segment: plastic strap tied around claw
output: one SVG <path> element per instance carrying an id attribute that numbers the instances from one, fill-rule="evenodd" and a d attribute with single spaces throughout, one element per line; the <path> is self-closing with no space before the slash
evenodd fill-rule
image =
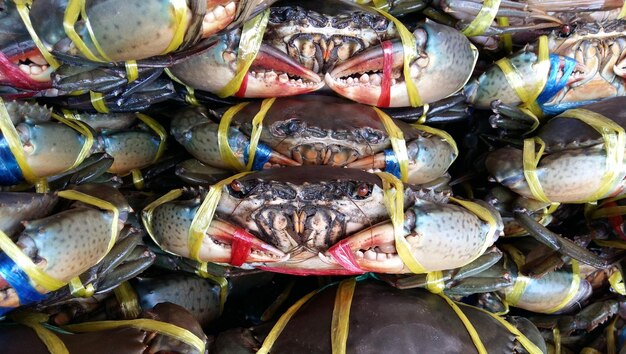
<path id="1" fill-rule="evenodd" d="M 412 124 L 413 127 L 417 129 L 433 135 L 438 136 L 447 142 L 452 148 L 455 156 L 452 162 L 458 157 L 459 153 L 458 147 L 453 137 L 445 131 L 421 124 Z"/>
<path id="2" fill-rule="evenodd" d="M 221 158 L 236 171 L 250 171 L 254 169 L 261 169 L 263 166 L 263 161 L 268 161 L 271 151 L 265 146 L 259 143 L 260 138 L 263 127 L 263 121 L 276 98 L 269 98 L 263 100 L 259 111 L 254 117 L 252 121 L 252 131 L 246 153 L 243 154 L 247 156 L 247 161 L 244 167 L 235 155 L 228 142 L 228 130 L 233 117 L 248 104 L 247 102 L 241 103 L 230 108 L 225 112 L 220 121 L 218 129 L 218 146 Z M 259 155 L 257 160 L 257 154 Z"/>
<path id="3" fill-rule="evenodd" d="M 85 0 L 69 0 L 65 11 L 63 24 L 66 34 L 74 44 L 79 51 L 88 59 L 97 62 L 110 62 L 112 61 L 102 48 L 97 40 L 89 21 L 86 11 L 85 4 Z M 183 42 L 186 29 L 187 14 L 188 8 L 185 0 L 170 0 L 173 9 L 174 17 L 174 34 L 171 41 L 168 46 L 161 54 L 165 54 L 177 49 Z M 92 52 L 76 31 L 74 26 L 77 21 L 81 17 L 87 29 L 90 39 L 99 55 L 99 57 Z"/>
<path id="4" fill-rule="evenodd" d="M 417 46 L 415 38 L 409 30 L 405 27 L 403 23 L 390 14 L 383 10 L 373 7 L 373 9 L 394 23 L 399 34 L 403 45 L 403 60 L 404 58 L 403 74 L 405 78 L 405 83 L 410 104 L 413 107 L 418 107 L 423 105 L 417 86 L 410 78 L 410 65 L 417 57 Z M 389 55 L 384 55 L 384 67 L 391 65 L 391 59 Z M 390 84 L 384 93 L 383 91 L 381 82 L 381 96 L 390 95 Z M 383 81 L 387 79 L 390 83 L 391 72 L 388 70 L 389 74 L 383 73 Z"/>
<path id="5" fill-rule="evenodd" d="M 242 172 L 219 182 L 211 186 L 205 198 L 195 214 L 190 226 L 188 238 L 189 258 L 197 261 L 201 261 L 200 256 L 200 251 L 206 231 L 209 227 L 212 221 L 220 199 L 223 187 L 233 181 L 250 173 L 251 172 Z M 233 246 L 231 251 L 233 255 L 237 253 L 235 245 L 236 240 L 246 245 L 246 242 L 240 237 L 233 235 L 234 239 Z M 249 252 L 244 256 L 248 257 Z"/>
<path id="6" fill-rule="evenodd" d="M 237 57 L 237 64 L 236 75 L 220 90 L 215 94 L 222 98 L 232 96 L 239 92 L 243 85 L 242 84 L 247 76 L 248 71 L 252 63 L 256 57 L 260 48 L 265 30 L 269 19 L 269 8 L 245 23 L 241 31 Z"/>
<path id="7" fill-rule="evenodd" d="M 59 67 L 60 63 L 56 60 L 48 50 L 39 37 L 35 31 L 32 25 L 29 15 L 29 10 L 28 6 L 31 5 L 32 1 L 24 0 L 14 0 L 17 10 L 31 38 L 41 53 L 41 54 L 50 66 L 55 69 Z"/>
<path id="8" fill-rule="evenodd" d="M 626 295 L 626 288 L 620 271 L 615 271 L 609 278 L 609 283 L 611 287 L 612 290 L 621 295 Z"/>
<path id="9" fill-rule="evenodd" d="M 136 318 L 140 315 L 142 309 L 138 301 L 138 298 L 131 286 L 126 280 L 113 290 L 114 295 L 118 302 L 122 313 L 125 319 L 129 319 Z"/>
<path id="10" fill-rule="evenodd" d="M 24 254 L 21 250 L 4 232 L 0 231 L 0 248 L 8 258 L 17 265 L 18 268 L 25 273 L 34 285 L 42 288 L 47 292 L 56 290 L 68 284 L 49 275 L 44 271 L 36 266 L 30 258 Z M 117 226 L 119 215 L 118 209 L 110 203 L 74 190 L 60 191 L 56 194 L 61 198 L 78 201 L 95 206 L 113 213 L 111 232 L 111 236 L 106 251 L 99 259 L 96 263 L 99 263 L 111 249 L 115 243 L 117 236 Z M 17 284 L 16 291 L 25 286 L 26 286 L 21 279 Z M 70 281 L 75 285 L 80 284 L 80 280 L 76 278 Z"/>
<path id="11" fill-rule="evenodd" d="M 610 119 L 602 115 L 592 111 L 584 109 L 572 109 L 560 115 L 559 118 L 571 118 L 580 120 L 595 129 L 602 137 L 606 154 L 605 172 L 600 181 L 600 187 L 593 193 L 589 196 L 576 202 L 581 203 L 593 202 L 607 195 L 620 178 L 620 174 L 623 170 L 624 149 L 626 148 L 626 135 L 623 128 Z M 545 144 L 539 137 L 524 139 L 523 159 L 524 175 L 531 192 L 536 200 L 552 203 L 546 196 L 540 183 L 537 173 L 537 167 L 545 148 Z M 535 145 L 539 144 L 539 151 L 535 152 Z"/>
<path id="12" fill-rule="evenodd" d="M 154 332 L 174 338 L 192 347 L 200 353 L 205 353 L 205 342 L 190 331 L 172 324 L 150 319 L 134 319 L 132 320 L 106 321 L 98 321 L 81 323 L 62 326 L 62 328 L 71 332 L 94 332 L 120 328 L 123 327 L 131 327 L 145 331 Z"/>
<path id="13" fill-rule="evenodd" d="M 356 0 L 356 4 L 366 5 L 370 3 L 372 3 L 375 8 L 387 11 L 389 10 L 390 5 L 388 0 Z"/>
<path id="14" fill-rule="evenodd" d="M 483 4 L 481 8 L 476 16 L 461 32 L 468 37 L 479 36 L 485 33 L 486 31 L 491 25 L 496 17 L 501 1 L 502 0 L 484 0 Z"/>
<path id="15" fill-rule="evenodd" d="M 508 33 L 500 36 L 505 50 L 507 53 L 511 53 L 513 49 L 512 35 Z M 496 20 L 499 26 L 502 27 L 508 27 L 509 25 L 509 21 L 508 17 L 498 17 Z"/>
<path id="16" fill-rule="evenodd" d="M 521 109 L 535 119 L 536 121 L 532 128 L 533 131 L 539 124 L 539 119 L 542 115 L 541 109 L 536 101 L 546 85 L 548 78 L 550 67 L 548 41 L 547 36 L 540 36 L 538 42 L 537 63 L 533 66 L 539 79 L 535 86 L 529 89 L 525 87 L 526 82 L 516 67 L 512 64 L 508 58 L 504 58 L 496 61 L 496 65 L 502 70 L 508 83 L 515 91 L 522 102 Z"/>
<path id="17" fill-rule="evenodd" d="M 550 69 L 546 83 L 544 88 L 536 100 L 538 104 L 542 104 L 548 101 L 566 86 L 569 79 L 573 73 L 577 63 L 575 59 L 568 57 L 563 57 L 553 54 L 549 54 Z M 561 71 L 560 64 L 562 57 L 564 61 L 564 66 Z M 559 72 L 563 72 L 562 73 L 559 79 Z"/>
<path id="18" fill-rule="evenodd" d="M 408 178 L 408 160 L 409 160 L 406 146 L 406 142 L 402 131 L 385 112 L 376 107 L 372 106 L 372 108 L 377 114 L 385 129 L 389 136 L 395 158 L 395 163 L 389 166 L 392 171 L 394 166 L 398 166 L 399 174 L 393 173 L 396 177 L 399 177 L 402 181 L 406 182 Z"/>
<path id="19" fill-rule="evenodd" d="M 225 303 L 228 296 L 228 280 L 224 277 L 213 275 L 208 272 L 208 264 L 205 262 L 198 262 L 198 267 L 196 270 L 196 274 L 201 277 L 207 279 L 212 282 L 219 286 L 220 290 L 219 295 L 220 300 L 219 307 L 219 314 L 221 315 L 223 312 Z"/>
<path id="20" fill-rule="evenodd" d="M 43 313 L 39 313 L 28 311 L 13 313 L 10 317 L 17 323 L 21 324 L 30 328 L 35 332 L 37 336 L 44 344 L 51 354 L 70 354 L 66 346 L 54 332 L 44 326 L 43 323 L 47 322 L 49 318 L 49 315 Z"/>
<path id="21" fill-rule="evenodd" d="M 90 99 L 92 106 L 98 113 L 102 113 L 105 114 L 110 112 L 106 104 L 104 95 L 102 93 L 91 91 L 89 91 Z"/>
<path id="22" fill-rule="evenodd" d="M 152 165 L 157 162 L 162 156 L 165 150 L 166 143 L 167 139 L 167 133 L 165 129 L 157 122 L 151 117 L 147 115 L 140 113 L 135 113 L 136 117 L 149 127 L 152 131 L 158 135 L 159 139 L 159 144 L 155 155 L 151 162 Z M 137 189 L 141 190 L 144 186 L 143 177 L 139 169 L 132 169 L 131 172 L 133 179 L 133 183 Z"/>
<path id="23" fill-rule="evenodd" d="M 165 68 L 164 71 L 172 80 L 181 85 L 185 87 L 187 91 L 187 93 L 185 96 L 185 101 L 189 104 L 193 106 L 200 106 L 200 104 L 195 96 L 195 92 L 194 88 L 191 87 L 182 82 L 182 81 L 173 74 L 169 68 Z"/>
<path id="24" fill-rule="evenodd" d="M 477 203 L 466 200 L 461 200 L 450 196 L 449 200 L 461 206 L 466 209 L 472 213 L 488 225 L 489 229 L 485 236 L 483 243 L 480 250 L 468 263 L 472 262 L 485 253 L 486 250 L 492 242 L 491 242 L 494 238 L 495 234 L 497 230 L 497 221 L 495 217 L 488 209 Z"/>
<path id="25" fill-rule="evenodd" d="M 508 305 L 515 306 L 518 304 L 521 297 L 524 293 L 531 280 L 530 278 L 518 272 L 513 287 L 508 289 L 505 293 L 505 303 Z M 505 244 L 500 247 L 508 253 L 510 257 L 516 265 L 518 269 L 525 264 L 525 255 L 518 249 L 511 245 Z"/>

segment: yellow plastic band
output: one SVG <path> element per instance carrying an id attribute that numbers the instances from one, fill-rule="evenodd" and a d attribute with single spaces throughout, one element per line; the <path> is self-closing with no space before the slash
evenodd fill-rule
<path id="1" fill-rule="evenodd" d="M 533 119 L 533 124 L 527 133 L 530 133 L 534 131 L 538 128 L 540 124 L 540 120 L 538 116 L 534 113 L 538 111 L 535 108 L 535 112 L 534 112 L 529 109 L 522 106 L 518 108 L 529 117 Z M 538 115 L 543 116 L 543 113 Z"/>
<path id="2" fill-rule="evenodd" d="M 458 199 L 450 196 L 449 200 L 463 207 L 468 210 L 475 215 L 480 219 L 488 224 L 489 229 L 485 238 L 480 252 L 473 258 L 468 263 L 472 262 L 482 255 L 490 245 L 490 241 L 494 238 L 497 228 L 497 221 L 490 211 L 481 205 L 477 203 L 465 200 Z"/>
<path id="3" fill-rule="evenodd" d="M 183 193 L 183 189 L 174 189 L 149 204 L 145 207 L 142 213 L 142 218 L 143 224 L 148 234 L 155 243 L 157 245 L 163 250 L 168 253 L 175 254 L 166 250 L 162 247 L 154 235 L 152 227 L 152 218 L 154 210 L 159 206 L 170 201 L 172 201 L 180 197 Z"/>
<path id="4" fill-rule="evenodd" d="M 224 277 L 216 276 L 209 273 L 207 269 L 207 262 L 199 262 L 199 266 L 196 270 L 196 274 L 203 278 L 207 279 L 214 283 L 220 287 L 220 291 L 219 295 L 220 299 L 219 312 L 220 316 L 223 312 L 224 307 L 228 294 L 228 280 Z"/>
<path id="5" fill-rule="evenodd" d="M 154 332 L 172 337 L 192 347 L 202 354 L 205 350 L 205 342 L 187 329 L 179 327 L 175 325 L 150 319 L 134 319 L 132 320 L 106 321 L 101 321 L 87 322 L 62 326 L 63 329 L 73 332 L 94 332 L 112 329 L 116 329 L 122 327 L 133 327 L 145 331 Z"/>
<path id="6" fill-rule="evenodd" d="M 356 3 L 363 5 L 371 3 L 373 4 L 373 6 L 379 9 L 387 11 L 389 8 L 389 1 L 387 0 L 356 0 Z"/>
<path id="7" fill-rule="evenodd" d="M 321 290 L 315 290 L 306 295 L 289 308 L 279 319 L 275 324 L 264 341 L 261 348 L 257 352 L 257 354 L 269 354 L 272 347 L 278 337 L 282 332 L 289 321 L 293 316 L 306 302 Z"/>
<path id="8" fill-rule="evenodd" d="M 427 277 L 426 288 L 431 292 L 437 294 L 442 293 L 445 289 L 445 284 L 443 278 L 443 273 L 440 271 L 435 271 L 427 273 Z"/>
<path id="9" fill-rule="evenodd" d="M 615 335 L 616 325 L 617 320 L 619 316 L 615 316 L 614 318 L 607 327 L 606 330 L 607 331 L 606 335 L 607 339 L 607 354 L 616 354 L 616 350 L 617 346 Z"/>
<path id="10" fill-rule="evenodd" d="M 251 172 L 242 172 L 219 182 L 211 186 L 204 200 L 198 209 L 191 223 L 188 236 L 189 258 L 197 261 L 201 261 L 199 257 L 200 250 L 206 231 L 209 227 L 220 199 L 223 187 L 233 181 L 250 173 Z"/>
<path id="11" fill-rule="evenodd" d="M 597 209 L 592 212 L 591 217 L 593 219 L 607 218 L 609 217 L 626 215 L 626 206 L 616 206 L 612 207 L 605 207 Z"/>
<path id="12" fill-rule="evenodd" d="M 185 96 L 185 98 L 186 102 L 193 106 L 200 106 L 200 104 L 195 96 L 195 89 L 189 86 L 184 83 L 174 75 L 173 74 L 169 69 L 170 68 L 165 68 L 164 71 L 172 80 L 178 83 L 186 88 L 187 92 Z"/>
<path id="13" fill-rule="evenodd" d="M 468 318 L 458 306 L 455 302 L 442 293 L 437 294 L 446 301 L 451 307 L 457 315 L 465 327 L 469 334 L 479 354 L 486 354 L 488 353 L 481 340 L 479 335 L 474 327 Z"/>
<path id="14" fill-rule="evenodd" d="M 18 312 L 16 313 L 12 313 L 10 316 L 14 321 L 30 328 L 35 332 L 37 336 L 44 344 L 51 354 L 69 354 L 69 351 L 61 339 L 50 330 L 43 326 L 42 323 L 47 322 L 49 317 L 47 314 L 31 312 Z"/>
<path id="15" fill-rule="evenodd" d="M 30 258 L 24 254 L 20 248 L 2 231 L 0 231 L 0 248 L 19 268 L 25 272 L 34 284 L 42 288 L 47 292 L 53 291 L 63 287 L 66 283 L 50 276 L 42 270 L 36 266 Z"/>
<path id="16" fill-rule="evenodd" d="M 506 52 L 511 53 L 513 48 L 512 39 L 512 35 L 510 34 L 504 34 L 500 36 L 503 44 L 503 46 Z M 497 22 L 500 27 L 506 27 L 510 26 L 508 17 L 499 17 L 498 19 L 497 17 Z"/>
<path id="17" fill-rule="evenodd" d="M 79 201 L 113 213 L 113 216 L 111 226 L 111 233 L 106 252 L 100 257 L 96 263 L 99 263 L 110 251 L 113 247 L 117 239 L 118 232 L 119 210 L 114 205 L 109 202 L 75 190 L 65 190 L 57 193 L 58 196 L 65 199 Z"/>
<path id="18" fill-rule="evenodd" d="M 231 81 L 226 84 L 223 88 L 215 94 L 222 98 L 234 95 L 240 88 L 242 82 L 257 54 L 260 48 L 263 37 L 269 18 L 269 8 L 249 21 L 245 23 L 242 29 L 240 39 L 237 58 L 237 67 L 236 74 Z"/>
<path id="19" fill-rule="evenodd" d="M 531 280 L 530 278 L 522 274 L 518 271 L 513 287 L 505 290 L 505 303 L 508 305 L 515 306 L 518 304 L 521 297 L 524 293 Z M 504 244 L 500 247 L 507 252 L 510 257 L 516 265 L 518 269 L 525 264 L 525 255 L 515 247 L 507 244 Z"/>
<path id="20" fill-rule="evenodd" d="M 67 170 L 70 170 L 78 166 L 90 155 L 94 142 L 94 137 L 91 130 L 85 123 L 80 121 L 76 119 L 72 113 L 68 110 L 63 109 L 62 111 L 64 115 L 64 118 L 54 113 L 53 112 L 51 116 L 59 121 L 75 130 L 79 133 L 85 138 L 85 142 L 84 142 L 80 152 L 72 166 Z"/>
<path id="21" fill-rule="evenodd" d="M 137 62 L 134 60 L 130 60 L 125 62 L 125 66 L 127 79 L 128 83 L 130 83 L 136 80 L 139 76 Z"/>
<path id="22" fill-rule="evenodd" d="M 295 280 L 291 280 L 285 288 L 268 307 L 263 313 L 260 319 L 262 322 L 266 322 L 273 318 L 276 312 L 284 303 L 287 299 L 291 293 L 295 284 Z"/>
<path id="23" fill-rule="evenodd" d="M 118 302 L 122 313 L 125 319 L 132 319 L 137 318 L 140 314 L 142 309 L 140 305 L 136 294 L 129 283 L 125 281 L 113 290 L 114 295 Z"/>
<path id="24" fill-rule="evenodd" d="M 355 277 L 342 281 L 338 286 L 333 310 L 331 330 L 331 336 L 332 354 L 346 354 L 346 349 L 349 327 L 349 321 L 351 304 L 355 289 L 356 281 Z"/>
<path id="25" fill-rule="evenodd" d="M 561 354 L 561 340 L 560 331 L 557 326 L 556 328 L 553 328 L 553 342 L 555 347 L 554 352 L 556 354 Z"/>
<path id="26" fill-rule="evenodd" d="M 402 182 L 407 182 L 408 178 L 408 155 L 403 133 L 386 113 L 374 106 L 371 107 L 377 114 L 389 136 L 393 151 L 398 161 L 400 172 Z"/>
<path id="27" fill-rule="evenodd" d="M 251 171 L 253 165 L 257 147 L 263 127 L 262 122 L 268 111 L 276 99 L 277 98 L 267 98 L 262 101 L 260 109 L 258 113 L 254 117 L 252 121 L 252 129 L 249 146 L 248 157 L 248 161 L 245 168 L 246 171 Z"/>
<path id="28" fill-rule="evenodd" d="M 501 0 L 484 0 L 483 4 L 481 8 L 476 16 L 461 32 L 468 37 L 477 36 L 483 35 L 493 22 L 495 18 L 499 8 Z"/>
<path id="29" fill-rule="evenodd" d="M 548 314 L 556 312 L 562 309 L 572 301 L 578 292 L 580 286 L 581 276 L 580 278 L 579 263 L 575 260 L 571 260 L 572 270 L 572 282 L 569 290 L 565 298 L 556 306 L 545 311 Z"/>
<path id="30" fill-rule="evenodd" d="M 626 17 L 626 1 L 625 1 L 617 17 L 617 19 L 621 19 L 625 17 Z"/>
<path id="31" fill-rule="evenodd" d="M 179 48 L 183 42 L 186 29 L 187 13 L 188 9 L 186 0 L 169 0 L 172 6 L 174 11 L 174 23 L 175 29 L 173 38 L 168 46 L 161 54 L 166 54 L 175 50 Z"/>
<path id="32" fill-rule="evenodd" d="M 104 95 L 101 93 L 90 91 L 89 92 L 90 98 L 92 105 L 97 112 L 102 113 L 109 113 L 109 109 L 108 109 L 104 100 Z"/>
<path id="33" fill-rule="evenodd" d="M 105 52 L 98 42 L 86 12 L 85 3 L 83 0 L 80 9 L 80 14 L 83 19 L 83 22 L 88 32 L 90 38 L 93 44 L 103 61 L 112 61 L 111 59 Z M 72 24 L 72 28 L 74 28 L 74 24 Z"/>
<path id="34" fill-rule="evenodd" d="M 1 97 L 0 100 L 0 131 L 3 135 L 18 165 L 25 180 L 30 183 L 36 183 L 39 178 L 33 172 L 27 162 L 26 159 L 22 144 L 16 129 L 13 124 Z"/>
<path id="35" fill-rule="evenodd" d="M 428 112 L 430 107 L 429 104 L 424 104 L 423 107 L 423 112 L 419 119 L 417 120 L 416 125 L 424 124 L 426 121 Z"/>
<path id="36" fill-rule="evenodd" d="M 134 169 L 130 171 L 132 178 L 133 184 L 137 190 L 143 190 L 145 186 L 144 179 L 142 173 L 140 169 Z"/>
<path id="37" fill-rule="evenodd" d="M 606 159 L 605 172 L 601 179 L 600 187 L 588 197 L 582 200 L 578 203 L 594 202 L 609 193 L 619 178 L 619 174 L 623 168 L 624 150 L 626 147 L 626 134 L 623 128 L 610 119 L 602 115 L 592 111 L 584 109 L 573 109 L 565 112 L 557 117 L 562 118 L 571 118 L 580 120 L 593 128 L 602 136 L 607 157 Z M 524 149 L 523 153 L 524 165 L 524 174 L 529 185 L 531 192 L 536 199 L 546 202 L 550 202 L 543 192 L 539 183 L 536 173 L 536 168 L 546 145 L 538 138 L 529 138 L 524 141 Z M 541 145 L 539 151 L 535 156 L 535 141 Z"/>
<path id="38" fill-rule="evenodd" d="M 523 152 L 523 167 L 525 179 L 534 198 L 535 199 L 543 202 L 552 203 L 552 201 L 547 198 L 539 181 L 537 174 L 537 167 L 545 149 L 545 143 L 538 137 L 524 139 Z M 536 144 L 539 145 L 539 151 L 535 153 L 536 149 L 535 148 Z"/>
<path id="39" fill-rule="evenodd" d="M 90 297 L 94 294 L 96 289 L 94 288 L 93 284 L 89 284 L 85 287 L 79 277 L 71 279 L 68 285 L 71 293 L 74 297 L 81 297 L 85 298 Z"/>
<path id="40" fill-rule="evenodd" d="M 587 347 L 586 347 L 582 349 L 579 354 L 604 354 L 604 353 L 593 348 Z"/>
<path id="41" fill-rule="evenodd" d="M 159 136 L 159 144 L 157 152 L 152 162 L 153 164 L 160 159 L 164 152 L 168 134 L 164 128 L 157 122 L 151 117 L 141 113 L 136 113 L 136 117 L 139 119 L 151 129 Z"/>
<path id="42" fill-rule="evenodd" d="M 437 129 L 429 126 L 418 124 L 412 124 L 413 127 L 417 129 L 433 135 L 438 136 L 447 142 L 452 148 L 454 152 L 455 156 L 452 161 L 456 160 L 456 156 L 457 158 L 459 154 L 458 146 L 452 136 L 443 130 Z"/>
<path id="43" fill-rule="evenodd" d="M 52 55 L 48 50 L 39 37 L 36 33 L 32 25 L 29 15 L 29 10 L 26 4 L 30 5 L 30 1 L 20 0 L 14 0 L 18 12 L 22 20 L 34 43 L 39 50 L 41 54 L 50 66 L 54 69 L 58 68 L 60 64 Z"/>
<path id="44" fill-rule="evenodd" d="M 620 249 L 626 249 L 626 242 L 625 242 L 621 240 L 606 240 L 594 239 L 593 242 L 599 246 L 604 247 L 610 247 Z"/>
<path id="45" fill-rule="evenodd" d="M 390 216 L 394 231 L 395 244 L 398 254 L 403 262 L 413 273 L 420 274 L 428 273 L 428 270 L 423 267 L 415 258 L 412 253 L 409 245 L 404 236 L 403 226 L 404 222 L 404 185 L 400 180 L 391 174 L 384 172 L 378 172 L 377 174 L 382 180 L 384 192 L 384 202 Z"/>
<path id="46" fill-rule="evenodd" d="M 244 102 L 229 108 L 221 117 L 218 129 L 218 146 L 221 158 L 225 162 L 233 169 L 239 171 L 243 171 L 245 167 L 234 154 L 228 142 L 228 131 L 232 118 L 242 109 L 248 104 L 248 102 Z"/>
<path id="47" fill-rule="evenodd" d="M 615 271 L 609 278 L 609 283 L 611 287 L 612 290 L 621 295 L 626 295 L 626 288 L 623 281 L 621 273 L 619 271 Z"/>
<path id="48" fill-rule="evenodd" d="M 541 36 L 538 40 L 537 62 L 533 66 L 539 79 L 535 86 L 528 90 L 526 89 L 525 84 L 526 80 L 522 76 L 517 68 L 514 67 L 508 58 L 504 58 L 496 61 L 496 65 L 502 70 L 508 83 L 515 91 L 522 102 L 524 107 L 532 111 L 535 115 L 539 116 L 543 113 L 535 101 L 545 86 L 547 81 L 550 68 L 548 42 L 547 36 Z"/>
<path id="49" fill-rule="evenodd" d="M 496 320 L 506 328 L 509 332 L 513 334 L 520 343 L 525 350 L 529 352 L 529 354 L 544 354 L 539 348 L 514 326 L 502 318 L 481 308 L 469 305 L 463 304 L 464 306 L 468 306 L 478 310 L 490 316 Z"/>
<path id="50" fill-rule="evenodd" d="M 403 73 L 411 107 L 417 107 L 423 105 L 417 86 L 411 79 L 410 68 L 411 63 L 416 59 L 417 53 L 417 46 L 415 38 L 411 32 L 405 27 L 403 23 L 387 12 L 374 7 L 375 10 L 385 17 L 393 22 L 400 36 L 403 46 L 403 50 L 404 64 Z"/>

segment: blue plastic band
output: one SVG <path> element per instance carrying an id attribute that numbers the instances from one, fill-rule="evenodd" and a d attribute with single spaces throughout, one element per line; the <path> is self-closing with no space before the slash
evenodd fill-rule
<path id="1" fill-rule="evenodd" d="M 385 159 L 385 168 L 384 172 L 387 172 L 399 178 L 401 178 L 400 166 L 399 165 L 398 161 L 394 152 L 393 149 L 386 149 L 385 151 L 384 149 Z"/>
<path id="2" fill-rule="evenodd" d="M 0 185 L 11 185 L 18 184 L 24 181 L 24 179 L 17 161 L 12 153 L 6 140 L 2 134 L 0 134 Z"/>
<path id="3" fill-rule="evenodd" d="M 13 260 L 8 257 L 5 253 L 0 253 L 0 276 L 16 291 L 21 305 L 25 305 L 46 299 L 47 296 L 38 292 L 31 284 L 29 278 L 24 271 L 17 266 Z M 2 315 L 14 309 L 15 308 L 0 307 L 0 315 Z"/>
<path id="4" fill-rule="evenodd" d="M 575 59 L 567 57 L 562 57 L 551 53 L 549 57 L 550 65 L 550 70 L 546 85 L 540 95 L 538 96 L 537 101 L 540 104 L 547 102 L 566 86 L 568 81 L 574 70 L 577 63 Z M 557 81 L 557 77 L 560 70 L 560 64 L 561 58 L 564 58 L 564 63 L 563 74 L 559 81 Z"/>
<path id="5" fill-rule="evenodd" d="M 560 114 L 567 110 L 576 108 L 593 103 L 600 101 L 598 100 L 589 100 L 587 101 L 567 102 L 561 103 L 554 105 L 540 105 L 541 108 L 545 115 L 549 115 L 552 116 Z"/>
<path id="6" fill-rule="evenodd" d="M 272 151 L 270 147 L 260 142 L 257 145 L 253 163 L 252 170 L 262 170 L 264 165 L 269 162 Z M 244 149 L 244 164 L 248 164 L 250 144 L 248 141 Z"/>

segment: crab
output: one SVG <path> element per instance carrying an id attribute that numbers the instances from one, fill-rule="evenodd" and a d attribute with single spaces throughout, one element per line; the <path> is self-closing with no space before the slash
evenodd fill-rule
<path id="1" fill-rule="evenodd" d="M 277 166 L 323 165 L 371 170 L 384 170 L 400 177 L 398 158 L 392 147 L 390 135 L 378 113 L 369 107 L 343 99 L 327 96 L 301 96 L 301 97 L 277 99 L 264 117 L 261 135 L 252 166 L 254 170 Z M 394 122 L 403 133 L 408 153 L 408 184 L 425 184 L 444 176 L 457 155 L 454 142 L 444 137 L 400 121 Z M 206 110 L 202 108 L 189 108 L 180 111 L 171 123 L 171 133 L 195 158 L 210 166 L 227 169 L 238 166 L 230 166 L 219 151 L 219 125 L 208 119 Z M 250 103 L 233 117 L 228 133 L 228 142 L 242 168 L 248 161 L 253 116 L 260 110 L 260 103 Z"/>
<path id="2" fill-rule="evenodd" d="M 228 263 L 238 266 L 255 266 L 262 269 L 291 274 L 351 274 L 372 271 L 388 273 L 405 273 L 410 271 L 397 253 L 393 227 L 385 203 L 381 179 L 376 175 L 354 169 L 342 169 L 320 166 L 304 166 L 291 168 L 270 169 L 234 179 L 227 185 L 217 187 L 221 192 L 215 216 L 203 235 L 197 260 L 205 262 Z M 496 211 L 478 201 L 491 222 L 484 221 L 464 207 L 449 203 L 447 195 L 427 190 L 417 190 L 407 186 L 403 195 L 405 211 L 404 228 L 400 236 L 406 239 L 412 254 L 427 271 L 455 268 L 470 262 L 481 254 L 500 234 L 502 227 L 501 220 Z M 154 202 L 143 211 L 144 225 L 155 241 L 165 250 L 189 258 L 191 254 L 188 236 L 192 222 L 202 201 L 203 192 L 189 190 L 181 193 L 185 199 Z M 437 240 L 447 240 L 443 248 Z"/>
<path id="3" fill-rule="evenodd" d="M 337 1 L 325 1 L 322 6 L 308 2 L 271 7 L 267 27 L 259 50 L 235 95 L 239 97 L 276 97 L 301 94 L 322 89 L 325 84 L 338 94 L 359 102 L 382 107 L 410 106 L 410 100 L 405 81 L 410 80 L 417 86 L 422 103 L 430 103 L 446 97 L 461 89 L 471 75 L 477 56 L 469 41 L 455 29 L 430 21 L 418 25 L 413 34 L 417 47 L 414 60 L 409 65 L 410 78 L 404 76 L 404 47 L 393 22 L 378 13 Z M 237 30 L 221 36 L 217 43 L 204 52 L 172 66 L 171 72 L 185 84 L 196 89 L 219 93 L 237 75 L 237 61 L 241 31 Z"/>

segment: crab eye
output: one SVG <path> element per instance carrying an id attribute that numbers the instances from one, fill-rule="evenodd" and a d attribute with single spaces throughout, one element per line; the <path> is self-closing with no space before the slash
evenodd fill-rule
<path id="1" fill-rule="evenodd" d="M 370 185 L 366 183 L 362 183 L 358 185 L 357 185 L 353 193 L 354 200 L 355 199 L 364 199 L 370 196 L 371 194 L 372 189 Z"/>
<path id="2" fill-rule="evenodd" d="M 237 192 L 241 192 L 243 189 L 243 185 L 237 180 L 235 180 L 230 183 L 230 187 L 233 191 Z"/>

